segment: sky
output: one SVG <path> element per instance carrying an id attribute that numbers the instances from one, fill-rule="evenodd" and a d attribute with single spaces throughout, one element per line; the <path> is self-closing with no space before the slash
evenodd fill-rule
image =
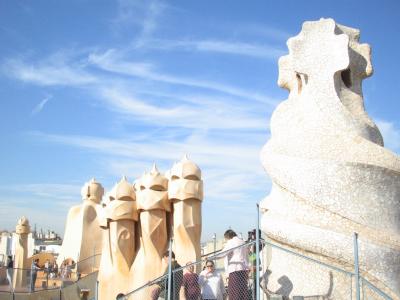
<path id="1" fill-rule="evenodd" d="M 94 177 L 108 190 L 125 174 L 132 183 L 155 163 L 161 172 L 165 172 L 186 153 L 201 168 L 205 187 L 203 207 L 203 241 L 210 240 L 214 232 L 220 238 L 228 227 L 244 234 L 256 226 L 257 215 L 256 204 L 269 193 L 271 182 L 259 159 L 260 150 L 269 138 L 269 120 L 275 107 L 287 97 L 287 92 L 277 86 L 279 57 L 287 54 L 286 39 L 298 34 L 304 21 L 330 17 L 338 23 L 361 30 L 361 41 L 371 45 L 374 75 L 363 83 L 365 107 L 382 132 L 386 147 L 400 154 L 399 86 L 400 20 L 400 1 L 395 1 L 232 1 L 151 1 L 110 1 L 100 0 L 38 1 L 4 0 L 0 2 L 0 156 L 0 229 L 13 230 L 19 217 L 25 215 L 36 228 L 51 229 L 63 234 L 67 212 L 70 207 L 81 203 L 80 189 L 84 183 Z"/>

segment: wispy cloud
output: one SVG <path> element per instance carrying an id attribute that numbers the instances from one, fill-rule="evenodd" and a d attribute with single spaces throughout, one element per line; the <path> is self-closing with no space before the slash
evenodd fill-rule
<path id="1" fill-rule="evenodd" d="M 196 44 L 197 48 L 202 51 L 210 51 L 224 53 L 243 55 L 248 56 L 261 58 L 276 59 L 283 55 L 285 51 L 272 47 L 268 46 L 264 46 L 240 42 L 230 42 L 214 40 L 201 41 Z"/>
<path id="2" fill-rule="evenodd" d="M 172 50 L 176 50 L 206 52 L 229 54 L 261 59 L 276 60 L 281 56 L 284 55 L 286 51 L 276 46 L 268 44 L 261 44 L 251 43 L 235 40 L 218 40 L 214 39 L 204 40 L 177 40 L 155 39 L 148 39 L 145 44 L 141 44 L 141 48 L 150 50 L 154 49 L 171 51 Z"/>
<path id="3" fill-rule="evenodd" d="M 23 194 L 36 197 L 40 199 L 48 198 L 54 201 L 61 200 L 61 202 L 74 200 L 79 200 L 80 194 L 80 185 L 65 184 L 45 183 L 34 184 L 30 183 L 28 184 L 0 185 L 0 190 L 2 194 L 10 194 L 14 193 Z M 69 206 L 72 202 L 68 202 Z"/>
<path id="4" fill-rule="evenodd" d="M 233 205 L 242 205 L 249 201 L 256 202 L 260 199 L 253 199 L 258 193 L 260 197 L 266 193 L 269 187 L 269 181 L 258 159 L 261 145 L 268 137 L 260 135 L 256 137 L 259 143 L 246 143 L 245 139 L 237 140 L 229 140 L 222 142 L 216 137 L 212 137 L 206 134 L 192 134 L 181 140 L 164 139 L 162 133 L 152 138 L 136 140 L 128 139 L 115 139 L 84 136 L 76 136 L 53 135 L 37 132 L 32 134 L 37 139 L 44 141 L 71 146 L 95 153 L 101 160 L 104 166 L 104 171 L 115 177 L 116 182 L 122 174 L 129 176 L 132 181 L 141 175 L 144 171 L 148 171 L 154 161 L 165 171 L 171 167 L 174 161 L 179 160 L 186 152 L 202 168 L 207 198 L 211 201 L 218 200 L 218 207 L 228 204 Z M 249 189 L 253 192 L 248 193 Z"/>
<path id="5" fill-rule="evenodd" d="M 89 55 L 89 62 L 103 70 L 119 74 L 123 74 L 143 78 L 143 79 L 157 81 L 171 84 L 182 85 L 193 87 L 206 89 L 228 94 L 233 96 L 245 98 L 249 100 L 257 101 L 274 106 L 276 105 L 277 101 L 266 95 L 245 90 L 241 88 L 219 83 L 185 77 L 180 77 L 156 71 L 153 65 L 150 64 L 136 63 L 122 58 L 120 53 L 115 49 L 111 49 L 102 53 L 93 53 Z"/>
<path id="6" fill-rule="evenodd" d="M 42 110 L 46 104 L 52 97 L 52 95 L 50 95 L 46 96 L 43 100 L 42 99 L 40 103 L 36 105 L 34 109 L 33 109 L 31 114 L 34 115 L 35 115 L 42 111 Z"/>
<path id="7" fill-rule="evenodd" d="M 400 153 L 400 129 L 396 127 L 394 123 L 383 120 L 377 119 L 376 122 L 377 125 L 380 130 L 384 140 L 384 146 L 388 148 L 395 152 Z"/>
<path id="8" fill-rule="evenodd" d="M 142 100 L 126 91 L 121 88 L 115 89 L 103 89 L 100 96 L 106 101 L 108 105 L 122 114 L 133 116 L 147 122 L 164 127 L 175 127 L 199 129 L 211 129 L 250 130 L 248 129 L 258 130 L 266 126 L 266 118 L 259 111 L 265 111 L 265 107 L 257 111 L 248 111 L 246 102 L 231 102 L 226 99 L 219 99 L 212 102 L 206 95 L 197 97 L 185 96 L 182 97 L 182 102 L 177 101 L 177 97 L 170 98 L 172 103 L 167 106 L 163 106 L 152 104 L 150 100 Z"/>
<path id="9" fill-rule="evenodd" d="M 294 33 L 287 32 L 281 28 L 279 28 L 272 26 L 267 26 L 264 24 L 249 23 L 251 24 L 242 24 L 239 26 L 235 26 L 234 30 L 235 34 L 241 36 L 249 38 L 250 37 L 255 37 L 262 40 L 266 39 L 269 40 L 276 40 L 280 42 L 287 41 L 290 37 L 294 35 Z M 231 29 L 232 31 L 232 26 L 229 27 L 225 25 L 226 29 L 227 30 Z"/>
<path id="10" fill-rule="evenodd" d="M 40 140 L 77 147 L 104 154 L 110 155 L 149 160 L 163 160 L 174 161 L 185 153 L 191 153 L 196 156 L 196 160 L 200 163 L 204 165 L 227 167 L 230 165 L 235 166 L 240 165 L 243 170 L 249 171 L 258 165 L 258 155 L 262 145 L 247 144 L 244 140 L 237 140 L 233 139 L 222 142 L 219 136 L 213 137 L 209 135 L 200 133 L 193 133 L 178 141 L 171 139 L 165 139 L 162 132 L 157 133 L 155 137 L 150 137 L 146 140 L 142 139 L 136 141 L 134 138 L 126 139 L 114 139 L 89 136 L 69 135 L 48 134 L 40 132 L 31 132 L 30 135 Z M 260 144 L 262 144 L 267 137 L 260 134 L 258 137 Z"/>
<path id="11" fill-rule="evenodd" d="M 123 29 L 127 27 L 127 25 L 134 25 L 136 32 L 134 40 L 134 47 L 142 47 L 153 34 L 157 29 L 163 13 L 168 7 L 166 3 L 156 0 L 145 1 L 137 0 L 118 0 L 117 15 L 112 19 L 111 23 L 114 28 Z"/>
<path id="12" fill-rule="evenodd" d="M 91 84 L 96 82 L 96 77 L 84 71 L 82 66 L 73 66 L 73 63 L 67 64 L 61 61 L 59 62 L 45 60 L 36 64 L 26 62 L 19 59 L 9 59 L 3 63 L 2 68 L 3 73 L 7 75 L 23 81 L 46 86 L 56 85 L 63 86 L 77 86 Z"/>

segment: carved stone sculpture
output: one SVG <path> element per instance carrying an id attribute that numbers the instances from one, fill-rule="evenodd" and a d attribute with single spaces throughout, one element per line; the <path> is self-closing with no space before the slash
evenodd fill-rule
<path id="1" fill-rule="evenodd" d="M 134 288 L 138 287 L 156 278 L 162 274 L 165 267 L 162 263 L 162 258 L 164 253 L 167 249 L 168 238 L 167 221 L 167 215 L 171 210 L 168 198 L 168 181 L 166 177 L 161 174 L 154 165 L 150 173 L 146 173 L 135 183 L 137 199 L 137 208 L 139 213 L 140 223 L 140 245 L 136 259 L 133 267 L 131 273 Z M 134 295 L 134 299 L 141 299 L 140 295 Z M 142 290 L 143 295 L 148 295 L 148 291 Z"/>
<path id="2" fill-rule="evenodd" d="M 25 217 L 21 217 L 18 222 L 16 228 L 16 233 L 18 238 L 16 243 L 14 265 L 14 271 L 12 283 L 14 289 L 24 288 L 28 287 L 27 283 L 28 273 L 30 266 L 27 259 L 28 257 L 28 236 L 30 232 L 30 227 L 28 219 Z"/>
<path id="3" fill-rule="evenodd" d="M 271 118 L 271 138 L 264 147 L 261 156 L 262 162 L 272 181 L 272 192 L 261 204 L 263 211 L 262 228 L 274 242 L 296 250 L 335 266 L 352 271 L 353 267 L 353 232 L 359 232 L 360 274 L 395 299 L 400 299 L 400 157 L 384 148 L 381 134 L 364 109 L 361 85 L 363 79 L 372 74 L 369 45 L 359 43 L 359 30 L 336 24 L 333 19 L 323 19 L 314 22 L 305 22 L 299 35 L 288 40 L 289 55 L 282 57 L 279 61 L 279 86 L 289 90 L 289 97 L 277 107 Z M 348 299 L 351 282 L 339 273 L 331 273 L 317 265 L 285 254 L 273 248 L 269 268 L 268 289 L 287 296 L 296 295 L 307 296 L 318 295 L 333 299 Z"/>
<path id="4" fill-rule="evenodd" d="M 124 176 L 121 181 L 113 188 L 113 195 L 110 196 L 110 200 L 105 208 L 104 217 L 101 221 L 101 225 L 105 231 L 102 254 L 98 278 L 99 284 L 99 300 L 106 300 L 115 299 L 120 292 L 125 293 L 132 289 L 129 275 L 130 269 L 136 256 L 135 233 L 136 224 L 138 220 L 135 192 L 132 185 L 128 183 L 127 179 Z"/>
<path id="5" fill-rule="evenodd" d="M 66 259 L 71 259 L 79 263 L 77 271 L 81 273 L 89 273 L 99 266 L 95 265 L 99 260 L 93 259 L 85 260 L 97 254 L 101 253 L 103 233 L 99 226 L 99 216 L 102 208 L 100 204 L 104 193 L 104 190 L 101 184 L 93 179 L 82 187 L 81 192 L 83 203 L 71 208 L 68 214 L 63 242 L 61 250 L 57 260 L 58 266 Z"/>
<path id="6" fill-rule="evenodd" d="M 186 265 L 186 263 L 200 260 L 201 254 L 200 242 L 201 236 L 201 218 L 202 214 L 201 210 L 201 206 L 203 198 L 203 183 L 201 179 L 201 171 L 198 166 L 188 159 L 185 154 L 182 160 L 173 166 L 169 173 L 169 177 L 168 196 L 170 201 L 173 205 L 173 224 L 174 250 L 178 263 L 182 265 Z M 198 265 L 199 269 L 202 266 Z"/>

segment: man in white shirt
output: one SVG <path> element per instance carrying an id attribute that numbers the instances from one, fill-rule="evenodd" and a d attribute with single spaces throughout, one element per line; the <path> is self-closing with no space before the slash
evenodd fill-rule
<path id="1" fill-rule="evenodd" d="M 249 255 L 247 246 L 239 247 L 245 244 L 243 240 L 239 238 L 233 230 L 229 229 L 224 233 L 224 237 L 227 241 L 224 248 L 223 248 L 222 252 L 229 251 L 222 255 L 225 256 L 225 269 L 228 276 L 228 292 L 229 300 L 248 300 L 248 274 L 249 268 L 248 257 Z M 234 249 L 231 251 L 227 250 Z"/>

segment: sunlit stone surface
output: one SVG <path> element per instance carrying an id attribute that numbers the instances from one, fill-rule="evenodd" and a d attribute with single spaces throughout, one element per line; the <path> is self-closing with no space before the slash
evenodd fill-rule
<path id="1" fill-rule="evenodd" d="M 67 218 L 63 242 L 61 250 L 57 260 L 59 267 L 65 259 L 72 259 L 76 262 L 81 262 L 78 266 L 78 272 L 87 274 L 99 266 L 92 263 L 100 260 L 87 259 L 87 258 L 92 257 L 96 254 L 101 253 L 102 246 L 103 232 L 99 226 L 99 218 L 102 208 L 100 204 L 104 193 L 104 187 L 93 178 L 90 182 L 85 183 L 81 190 L 81 195 L 83 200 L 83 204 L 72 207 L 69 211 Z"/>
<path id="2" fill-rule="evenodd" d="M 201 257 L 200 239 L 202 226 L 201 219 L 202 214 L 201 210 L 201 206 L 203 198 L 203 183 L 201 179 L 201 171 L 197 165 L 184 156 L 182 160 L 173 166 L 169 173 L 169 177 L 168 196 L 173 206 L 173 222 L 174 250 L 177 260 L 181 265 L 185 265 L 189 262 L 199 261 Z M 199 272 L 201 266 L 198 264 Z"/>
<path id="3" fill-rule="evenodd" d="M 261 155 L 262 163 L 273 181 L 270 195 L 264 199 L 261 205 L 263 211 L 262 228 L 273 241 L 328 263 L 351 271 L 353 267 L 353 232 L 358 232 L 360 241 L 360 260 L 361 274 L 395 299 L 399 299 L 400 289 L 400 157 L 384 148 L 381 134 L 364 109 L 361 82 L 372 73 L 370 45 L 359 43 L 359 30 L 336 24 L 331 18 L 312 22 L 305 22 L 299 35 L 288 40 L 289 54 L 279 59 L 279 86 L 289 90 L 289 97 L 277 107 L 271 118 L 271 138 L 264 147 Z M 290 255 L 273 248 L 267 276 L 269 290 L 288 296 L 322 296 L 334 299 L 349 299 L 351 280 L 344 275 Z"/>
<path id="4" fill-rule="evenodd" d="M 120 292 L 126 293 L 132 284 L 129 276 L 130 270 L 136 255 L 135 238 L 136 240 L 135 231 L 138 217 L 135 192 L 132 186 L 124 176 L 121 180 L 113 189 L 101 220 L 101 225 L 105 232 L 104 237 L 102 254 L 98 278 L 99 284 L 99 300 L 106 300 L 115 299 Z"/>
<path id="5" fill-rule="evenodd" d="M 16 226 L 16 233 L 18 238 L 16 242 L 14 264 L 13 285 L 13 289 L 25 288 L 28 287 L 28 274 L 27 269 L 31 269 L 27 259 L 28 257 L 28 235 L 30 232 L 30 227 L 28 219 L 25 217 L 21 217 L 18 222 Z"/>
<path id="6" fill-rule="evenodd" d="M 168 200 L 168 181 L 166 177 L 159 172 L 155 165 L 154 165 L 150 173 L 146 173 L 135 183 L 137 199 L 137 205 L 140 221 L 140 244 L 138 254 L 131 271 L 132 283 L 133 281 L 132 289 L 139 287 L 160 276 L 164 270 L 162 259 L 163 255 L 167 248 L 168 240 L 168 230 L 167 215 L 171 210 Z M 143 289 L 140 294 L 136 294 L 130 299 L 144 299 L 149 298 L 150 289 Z"/>

